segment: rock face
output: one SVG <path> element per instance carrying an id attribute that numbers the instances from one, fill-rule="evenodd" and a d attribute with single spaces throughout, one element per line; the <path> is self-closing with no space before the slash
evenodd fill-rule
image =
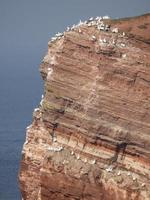
<path id="1" fill-rule="evenodd" d="M 26 137 L 26 141 L 23 147 L 21 164 L 19 176 L 20 186 L 22 196 L 24 200 L 134 200 L 150 200 L 150 90 L 150 14 L 138 17 L 116 20 L 98 17 L 84 22 L 80 22 L 79 25 L 67 29 L 63 34 L 59 33 L 48 43 L 48 51 L 42 62 L 40 69 L 41 74 L 45 82 L 44 93 L 39 106 L 33 113 L 33 123 L 27 128 Z"/>

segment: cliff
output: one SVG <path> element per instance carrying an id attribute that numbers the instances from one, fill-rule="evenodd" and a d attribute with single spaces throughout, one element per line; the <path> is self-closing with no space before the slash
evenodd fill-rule
<path id="1" fill-rule="evenodd" d="M 104 17 L 91 18 L 72 27 L 67 29 L 64 33 L 59 33 L 48 42 L 48 51 L 41 64 L 40 71 L 45 84 L 44 91 L 39 107 L 34 110 L 32 124 L 27 128 L 26 135 L 26 141 L 23 147 L 21 164 L 19 178 L 21 193 L 24 200 L 138 200 L 150 200 L 150 90 L 150 14 L 138 17 L 114 20 Z"/>

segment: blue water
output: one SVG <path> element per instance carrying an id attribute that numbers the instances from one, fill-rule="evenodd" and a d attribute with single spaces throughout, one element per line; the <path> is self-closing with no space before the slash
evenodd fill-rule
<path id="1" fill-rule="evenodd" d="M 33 109 L 37 106 L 40 100 L 42 92 L 42 81 L 38 69 L 40 62 L 40 56 L 30 52 L 29 54 L 19 53 L 18 55 L 14 55 L 4 60 L 2 56 L 0 58 L 3 64 L 0 68 L 0 200 L 21 200 L 17 177 L 18 176 L 19 164 L 21 157 L 21 153 L 22 147 L 25 137 L 25 130 L 26 126 L 30 124 L 32 119 L 32 113 Z"/>

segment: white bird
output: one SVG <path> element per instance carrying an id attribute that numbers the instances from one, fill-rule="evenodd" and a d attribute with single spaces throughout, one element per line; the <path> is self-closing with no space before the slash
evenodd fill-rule
<path id="1" fill-rule="evenodd" d="M 102 19 L 102 17 L 99 17 L 98 22 L 100 23 Z"/>
<path id="2" fill-rule="evenodd" d="M 80 155 L 78 153 L 77 157 L 78 161 L 80 159 Z"/>
<path id="3" fill-rule="evenodd" d="M 59 148 L 56 150 L 61 151 L 64 149 L 61 145 L 61 147 L 57 147 Z"/>
<path id="4" fill-rule="evenodd" d="M 39 108 L 35 108 L 34 111 L 37 112 L 35 111 L 40 111 L 40 109 Z"/>
<path id="5" fill-rule="evenodd" d="M 76 26 L 74 23 L 73 26 L 72 25 L 71 30 L 73 30 Z"/>
<path id="6" fill-rule="evenodd" d="M 95 20 L 99 20 L 100 17 L 98 15 L 95 19 Z"/>
<path id="7" fill-rule="evenodd" d="M 96 40 L 96 36 L 92 35 L 92 40 L 95 41 Z"/>
<path id="8" fill-rule="evenodd" d="M 70 31 L 72 29 L 69 27 L 67 27 L 66 31 Z"/>
<path id="9" fill-rule="evenodd" d="M 31 128 L 33 126 L 31 125 L 30 125 L 26 127 L 27 130 Z"/>
<path id="10" fill-rule="evenodd" d="M 126 54 L 124 54 L 123 53 L 122 58 L 126 58 Z"/>
<path id="11" fill-rule="evenodd" d="M 100 29 L 101 30 L 105 30 L 105 27 L 101 26 Z"/>
<path id="12" fill-rule="evenodd" d="M 120 44 L 122 45 L 120 46 L 125 47 L 125 44 L 123 43 Z"/>
<path id="13" fill-rule="evenodd" d="M 111 26 L 107 25 L 105 27 L 105 31 L 109 31 L 110 27 Z"/>
<path id="14" fill-rule="evenodd" d="M 145 187 L 146 184 L 144 183 L 143 182 L 141 186 L 144 187 Z"/>
<path id="15" fill-rule="evenodd" d="M 103 42 L 106 43 L 107 43 L 106 39 L 104 37 Z"/>
<path id="16" fill-rule="evenodd" d="M 97 29 L 100 30 L 105 30 L 105 28 L 104 24 L 101 24 L 97 26 Z"/>
<path id="17" fill-rule="evenodd" d="M 121 174 L 120 170 L 117 174 L 119 177 Z"/>
<path id="18" fill-rule="evenodd" d="M 103 40 L 101 39 L 99 39 L 100 44 L 103 43 Z"/>
<path id="19" fill-rule="evenodd" d="M 44 100 L 42 99 L 40 102 L 40 106 L 42 106 Z"/>
<path id="20" fill-rule="evenodd" d="M 90 22 L 88 25 L 88 27 L 91 27 L 92 26 Z"/>
<path id="21" fill-rule="evenodd" d="M 93 17 L 92 16 L 89 20 L 89 21 L 93 21 Z"/>
<path id="22" fill-rule="evenodd" d="M 118 33 L 119 32 L 118 28 L 113 28 L 112 31 L 114 33 Z"/>
<path id="23" fill-rule="evenodd" d="M 91 163 L 91 164 L 95 164 L 96 162 L 96 160 L 92 160 Z"/>
<path id="24" fill-rule="evenodd" d="M 136 177 L 133 177 L 133 181 L 137 180 L 136 179 Z"/>
<path id="25" fill-rule="evenodd" d="M 131 176 L 131 173 L 129 172 L 126 174 L 129 176 Z"/>
<path id="26" fill-rule="evenodd" d="M 79 26 L 83 24 L 84 23 L 80 20 L 78 24 Z"/>
<path id="27" fill-rule="evenodd" d="M 113 38 L 112 44 L 115 44 L 116 43 L 114 39 Z"/>
<path id="28" fill-rule="evenodd" d="M 96 21 L 92 21 L 91 24 L 92 26 L 96 25 Z"/>
<path id="29" fill-rule="evenodd" d="M 56 32 L 56 37 L 60 37 L 63 36 L 63 33 L 58 32 L 57 34 Z"/>
<path id="30" fill-rule="evenodd" d="M 57 138 L 55 136 L 53 139 L 54 142 L 57 142 Z"/>
<path id="31" fill-rule="evenodd" d="M 107 173 L 108 172 L 112 172 L 113 169 L 112 166 L 108 166 L 110 167 L 106 168 Z"/>
<path id="32" fill-rule="evenodd" d="M 106 16 L 101 17 L 104 19 L 110 19 L 110 17 L 106 15 Z"/>
<path id="33" fill-rule="evenodd" d="M 53 69 L 49 70 L 51 71 L 48 71 L 47 78 L 48 76 L 48 80 L 50 78 L 53 72 Z"/>
<path id="34" fill-rule="evenodd" d="M 28 144 L 28 140 L 26 140 L 24 144 L 24 145 Z"/>
<path id="35" fill-rule="evenodd" d="M 52 36 L 51 41 L 53 41 L 57 40 L 57 37 L 53 37 Z"/>

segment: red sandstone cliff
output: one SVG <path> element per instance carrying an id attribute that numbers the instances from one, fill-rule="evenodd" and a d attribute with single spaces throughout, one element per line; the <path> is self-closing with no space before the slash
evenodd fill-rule
<path id="1" fill-rule="evenodd" d="M 35 109 L 31 126 L 27 128 L 26 137 L 26 141 L 23 147 L 21 166 L 19 175 L 20 187 L 22 194 L 23 200 L 146 200 L 150 199 L 150 91 L 150 15 L 148 14 L 143 16 L 139 17 L 116 20 L 96 18 L 80 24 L 66 31 L 62 34 L 57 34 L 48 44 L 48 51 L 41 64 L 40 71 L 45 82 L 44 95 L 41 101 L 39 108 Z"/>

